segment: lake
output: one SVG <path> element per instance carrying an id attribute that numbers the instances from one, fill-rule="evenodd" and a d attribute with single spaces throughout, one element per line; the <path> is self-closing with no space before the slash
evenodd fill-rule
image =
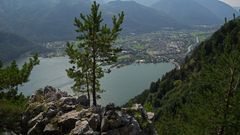
<path id="1" fill-rule="evenodd" d="M 125 103 L 130 99 L 134 97 L 150 87 L 150 83 L 158 79 L 167 72 L 168 72 L 176 67 L 170 63 L 159 63 L 157 64 L 134 64 L 126 66 L 120 68 L 112 69 L 112 72 L 110 74 L 106 74 L 100 81 L 101 85 L 101 88 L 105 90 L 105 92 L 101 94 L 101 99 L 97 102 L 103 105 L 110 103 L 114 103 L 117 105 L 121 105 Z M 48 85 L 58 88 L 62 90 L 67 91 L 71 94 L 73 94 L 70 88 L 73 84 L 73 80 L 68 78 L 65 70 L 72 66 L 68 63 L 68 59 L 65 57 L 56 57 L 54 58 L 40 58 L 40 65 L 34 67 L 29 79 L 30 81 L 19 88 L 19 91 L 24 93 L 25 95 L 29 95 L 33 94 L 36 89 L 42 88 Z M 22 63 L 27 59 L 22 59 L 17 62 L 20 64 Z"/>

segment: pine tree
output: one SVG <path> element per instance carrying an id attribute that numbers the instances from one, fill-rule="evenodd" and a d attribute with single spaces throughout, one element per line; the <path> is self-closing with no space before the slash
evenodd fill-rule
<path id="1" fill-rule="evenodd" d="M 73 78 L 75 83 L 72 87 L 74 93 L 78 95 L 80 93 L 87 92 L 87 94 L 89 102 L 89 107 L 90 105 L 90 96 L 91 88 L 90 90 L 91 76 L 90 65 L 92 64 L 90 60 L 89 55 L 88 53 L 84 52 L 79 53 L 78 50 L 74 49 L 74 45 L 69 43 L 67 43 L 67 47 L 66 52 L 68 55 L 70 60 L 69 62 L 76 65 L 66 70 L 67 72 L 68 78 L 69 76 L 72 80 Z"/>
<path id="2" fill-rule="evenodd" d="M 88 86 L 87 91 L 91 90 L 92 94 L 93 101 L 93 105 L 96 106 L 97 104 L 97 92 L 101 92 L 99 79 L 103 77 L 104 73 L 102 67 L 105 64 L 110 64 L 117 61 L 117 53 L 121 50 L 118 48 L 114 48 L 112 45 L 117 38 L 121 30 L 121 25 L 123 22 L 124 17 L 124 13 L 122 11 L 117 17 L 113 16 L 112 20 L 113 24 L 112 28 L 110 28 L 105 24 L 103 24 L 102 14 L 99 10 L 99 5 L 94 1 L 91 8 L 91 13 L 88 15 L 80 14 L 80 18 L 75 18 L 75 22 L 74 24 L 77 28 L 76 32 L 80 34 L 77 38 L 78 46 L 76 50 L 73 45 L 69 43 L 66 51 L 70 58 L 70 63 L 77 65 L 77 68 L 73 67 L 68 70 L 68 74 L 70 78 L 74 78 L 75 82 L 75 88 L 83 88 Z"/>
<path id="3" fill-rule="evenodd" d="M 39 64 L 39 60 L 37 55 L 36 55 L 32 58 L 30 58 L 28 64 L 27 62 L 23 65 L 21 69 L 20 69 L 16 63 L 16 61 L 13 61 L 9 66 L 3 67 L 1 63 L 0 65 L 0 90 L 17 90 L 19 85 L 23 85 L 22 84 L 27 82 L 31 72 L 34 66 L 38 65 Z"/>
<path id="4" fill-rule="evenodd" d="M 209 64 L 205 63 L 203 70 L 199 77 L 200 82 L 196 80 L 197 86 L 201 85 L 201 88 L 205 88 L 204 93 L 206 94 L 203 101 L 207 99 L 206 97 L 209 96 L 211 99 L 211 106 L 208 110 L 208 114 L 214 114 L 215 118 L 216 119 L 212 119 L 212 123 L 208 123 L 213 126 L 213 130 L 217 130 L 216 131 L 218 135 L 233 134 L 230 132 L 234 131 L 234 125 L 237 125 L 234 120 L 237 120 L 238 114 L 236 110 L 238 110 L 239 102 L 236 102 L 239 95 L 239 80 L 240 72 L 239 65 L 240 63 L 239 58 L 240 60 L 239 50 L 232 50 L 230 42 L 227 37 L 225 41 L 224 51 L 216 60 L 214 64 Z M 208 88 L 211 91 L 207 91 Z"/>

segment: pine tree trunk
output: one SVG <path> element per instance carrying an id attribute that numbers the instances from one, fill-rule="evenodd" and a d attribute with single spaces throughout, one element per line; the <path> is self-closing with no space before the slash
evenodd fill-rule
<path id="1" fill-rule="evenodd" d="M 88 72 L 86 76 L 87 84 L 87 88 L 88 102 L 88 106 L 90 106 L 90 100 L 91 102 L 90 95 L 89 85 L 89 81 Z"/>
<path id="2" fill-rule="evenodd" d="M 96 61 L 95 52 L 93 52 L 94 56 L 93 54 L 93 70 L 92 68 L 93 72 L 93 79 L 92 86 L 93 92 L 92 90 L 93 100 L 93 106 L 96 106 L 97 105 L 96 98 Z"/>

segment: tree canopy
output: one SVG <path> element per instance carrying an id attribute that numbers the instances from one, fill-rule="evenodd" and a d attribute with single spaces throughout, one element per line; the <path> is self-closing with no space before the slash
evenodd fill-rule
<path id="1" fill-rule="evenodd" d="M 18 86 L 23 84 L 27 82 L 31 72 L 34 66 L 38 65 L 39 63 L 38 55 L 36 55 L 31 58 L 29 58 L 29 62 L 24 63 L 22 67 L 23 68 L 19 68 L 15 61 L 14 61 L 9 65 L 4 67 L 2 63 L 0 61 L 0 91 L 2 90 L 6 90 L 17 89 Z"/>
<path id="2" fill-rule="evenodd" d="M 112 18 L 112 28 L 108 27 L 104 22 L 103 24 L 102 13 L 99 9 L 99 4 L 94 1 L 91 7 L 91 13 L 88 15 L 80 14 L 80 18 L 75 18 L 75 23 L 73 24 L 77 27 L 76 31 L 79 35 L 77 37 L 77 46 L 75 46 L 71 43 L 68 43 L 66 51 L 70 59 L 70 63 L 75 65 L 73 67 L 67 70 L 68 76 L 73 79 L 74 79 L 75 83 L 73 87 L 74 90 L 79 92 L 83 91 L 87 91 L 89 100 L 90 100 L 90 92 L 92 93 L 93 105 L 96 106 L 97 104 L 97 92 L 101 92 L 100 84 L 99 79 L 103 77 L 104 73 L 102 67 L 103 65 L 107 64 L 111 64 L 117 60 L 117 54 L 120 50 L 119 48 L 113 47 L 113 44 L 117 38 L 121 30 L 121 25 L 123 22 L 124 17 L 124 13 L 122 12 L 118 14 L 118 17 L 114 16 Z"/>

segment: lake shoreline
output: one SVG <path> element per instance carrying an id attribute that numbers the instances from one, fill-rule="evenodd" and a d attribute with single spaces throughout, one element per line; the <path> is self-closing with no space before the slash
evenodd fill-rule
<path id="1" fill-rule="evenodd" d="M 102 98 L 98 101 L 103 105 L 107 103 L 112 102 L 117 105 L 121 105 L 125 103 L 130 99 L 134 97 L 150 87 L 151 82 L 158 80 L 163 75 L 167 72 L 171 71 L 175 66 L 171 63 L 156 63 L 158 64 L 150 63 L 152 64 L 146 63 L 140 63 L 142 64 L 132 63 L 134 64 L 124 66 L 120 68 L 113 68 L 110 74 L 106 73 L 104 77 L 100 81 L 102 89 L 107 91 L 101 94 Z M 43 88 L 48 85 L 66 91 L 71 94 L 73 94 L 71 87 L 73 84 L 73 80 L 69 79 L 67 76 L 65 69 L 72 67 L 68 62 L 68 58 L 64 57 L 46 58 L 40 57 L 40 65 L 36 66 L 33 70 L 31 76 L 30 74 L 29 82 L 24 85 L 19 87 L 19 92 L 23 92 L 24 95 L 33 95 L 34 91 L 40 88 Z M 24 63 L 27 58 L 18 61 L 18 64 Z"/>

